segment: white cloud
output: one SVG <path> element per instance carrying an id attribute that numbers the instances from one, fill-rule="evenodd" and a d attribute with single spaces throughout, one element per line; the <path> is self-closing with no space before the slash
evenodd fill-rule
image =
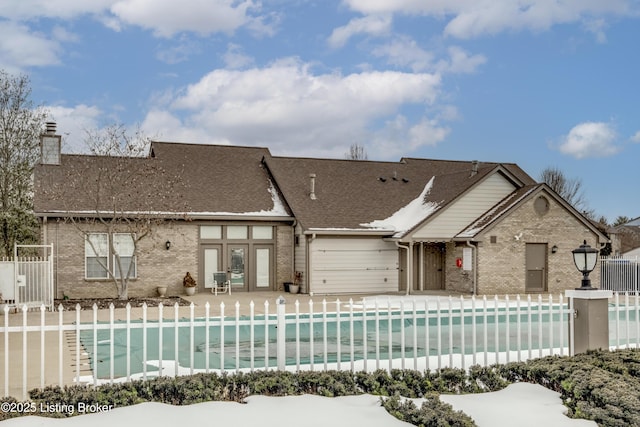
<path id="1" fill-rule="evenodd" d="M 56 121 L 58 130 L 63 136 L 63 151 L 69 153 L 75 153 L 86 152 L 86 146 L 84 142 L 85 130 L 97 129 L 102 112 L 98 107 L 80 104 L 73 107 L 53 106 L 47 107 L 50 113 L 48 120 Z"/>
<path id="2" fill-rule="evenodd" d="M 227 68 L 234 69 L 240 69 L 252 65 L 254 61 L 253 58 L 245 54 L 241 46 L 230 42 L 227 46 L 227 50 L 222 56 L 224 61 Z"/>
<path id="3" fill-rule="evenodd" d="M 415 72 L 424 71 L 435 71 L 442 74 L 447 73 L 474 73 L 478 67 L 487 61 L 485 56 L 480 54 L 471 55 L 463 49 L 457 46 L 448 47 L 448 58 L 435 61 L 435 54 L 420 47 L 415 40 L 407 36 L 397 36 L 391 41 L 375 48 L 371 52 L 374 56 L 386 58 L 387 62 L 391 65 L 402 67 L 407 67 Z"/>
<path id="4" fill-rule="evenodd" d="M 358 34 L 378 35 L 387 34 L 391 29 L 392 20 L 390 15 L 372 15 L 364 17 L 352 19 L 347 25 L 334 29 L 328 40 L 329 45 L 334 48 L 338 48 L 344 46 L 350 38 Z"/>
<path id="5" fill-rule="evenodd" d="M 631 137 L 631 141 L 636 143 L 640 143 L 640 131 L 638 131 Z"/>
<path id="6" fill-rule="evenodd" d="M 375 48 L 371 52 L 374 56 L 387 58 L 388 63 L 395 66 L 408 67 L 414 71 L 424 71 L 432 68 L 432 64 L 434 57 L 433 53 L 425 50 L 418 45 L 415 40 L 407 36 L 397 36 L 391 41 Z"/>
<path id="7" fill-rule="evenodd" d="M 439 72 L 459 74 L 464 73 L 474 73 L 479 66 L 484 64 L 487 60 L 485 56 L 480 54 L 471 55 L 463 49 L 457 46 L 453 46 L 448 49 L 449 59 L 445 60 L 439 62 L 436 68 Z"/>
<path id="8" fill-rule="evenodd" d="M 397 158 L 397 156 L 407 155 L 410 152 L 426 146 L 432 147 L 445 140 L 450 132 L 450 129 L 441 125 L 437 119 L 431 119 L 423 116 L 418 123 L 412 123 L 404 116 L 400 114 L 386 122 L 384 128 L 374 134 L 371 146 L 371 157 L 376 158 Z"/>
<path id="9" fill-rule="evenodd" d="M 32 33 L 29 28 L 24 25 L 12 22 L 4 21 L 0 21 L 0 63 L 5 70 L 9 72 L 16 72 L 26 67 L 55 65 L 60 63 L 59 55 L 61 48 L 58 42 L 50 39 L 44 34 L 36 33 Z"/>
<path id="10" fill-rule="evenodd" d="M 607 157 L 615 154 L 620 150 L 615 144 L 617 136 L 615 131 L 611 125 L 603 122 L 586 122 L 574 126 L 563 140 L 559 147 L 560 151 L 579 159 L 591 157 Z"/>
<path id="11" fill-rule="evenodd" d="M 510 0 L 436 0 L 432 1 L 412 0 L 387 1 L 383 0 L 343 0 L 351 9 L 367 15 L 386 13 L 391 14 L 406 14 L 428 16 L 449 19 L 445 29 L 446 35 L 464 39 L 507 31 L 531 30 L 536 31 L 544 30 L 558 24 L 577 22 L 596 22 L 607 17 L 629 14 L 635 4 L 629 0 L 611 0 L 606 2 L 599 0 L 569 0 L 565 1 L 533 0 L 516 1 Z M 595 34 L 600 41 L 604 35 L 601 24 Z"/>
<path id="12" fill-rule="evenodd" d="M 27 0 L 3 0 L 0 3 L 0 16 L 14 20 L 28 20 L 41 17 L 54 18 L 69 19 L 88 14 L 96 14 L 103 13 L 118 0 Z"/>
<path id="13" fill-rule="evenodd" d="M 158 133 L 167 139 L 200 142 L 232 142 L 238 145 L 256 145 L 269 146 L 275 153 L 284 154 L 288 153 L 341 156 L 353 141 L 369 141 L 376 138 L 375 121 L 395 116 L 404 105 L 431 105 L 437 98 L 441 79 L 436 75 L 424 73 L 416 74 L 389 71 L 383 72 L 371 71 L 346 75 L 336 74 L 314 74 L 309 65 L 294 59 L 285 59 L 266 67 L 243 70 L 214 70 L 179 94 L 174 94 L 170 102 L 148 114 L 143 123 L 146 132 Z M 420 130 L 426 126 L 419 117 L 416 124 L 407 120 L 395 139 L 388 139 L 398 145 L 407 143 L 406 138 L 413 136 L 412 148 L 431 141 L 419 142 Z"/>
<path id="14" fill-rule="evenodd" d="M 184 32 L 193 32 L 202 35 L 209 35 L 217 32 L 232 33 L 237 29 L 254 21 L 249 12 L 256 7 L 252 1 L 218 0 L 119 0 L 111 8 L 111 12 L 126 24 L 135 25 L 151 30 L 158 37 L 170 37 L 177 33 Z"/>

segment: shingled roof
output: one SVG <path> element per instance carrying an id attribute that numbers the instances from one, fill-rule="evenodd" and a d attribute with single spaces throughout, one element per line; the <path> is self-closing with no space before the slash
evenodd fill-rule
<path id="1" fill-rule="evenodd" d="M 101 179 L 100 171 L 120 168 L 125 176 L 129 171 L 140 180 L 135 185 L 129 181 L 122 182 L 130 187 L 129 197 L 124 198 L 118 209 L 133 212 L 143 209 L 153 211 L 159 214 L 186 213 L 195 217 L 214 217 L 240 215 L 250 216 L 289 217 L 289 213 L 283 201 L 262 162 L 262 158 L 270 156 L 268 149 L 261 148 L 152 142 L 150 156 L 143 158 L 125 158 L 79 155 L 62 155 L 60 165 L 38 165 L 35 170 L 35 184 L 34 211 L 41 216 L 67 212 L 91 213 L 98 209 L 109 209 L 108 204 L 96 207 L 96 183 Z M 110 200 L 107 193 L 101 200 Z M 83 178 L 70 180 L 70 176 Z M 56 188 L 64 191 L 52 191 Z M 140 174 L 141 170 L 149 173 Z"/>
<path id="2" fill-rule="evenodd" d="M 423 202 L 437 204 L 440 209 L 445 206 L 500 167 L 521 185 L 535 182 L 515 164 L 479 163 L 476 172 L 472 174 L 473 162 L 450 161 L 404 158 L 399 162 L 387 162 L 280 157 L 272 157 L 264 160 L 283 193 L 294 215 L 305 230 L 374 230 L 370 223 L 388 218 L 420 196 L 428 183 L 434 178 L 430 189 Z M 315 174 L 315 200 L 310 197 L 310 173 Z"/>
<path id="3" fill-rule="evenodd" d="M 516 188 L 534 184 L 534 180 L 514 164 L 404 158 L 397 162 L 363 161 L 272 156 L 267 148 L 152 142 L 150 156 L 143 158 L 122 158 L 70 155 L 63 155 L 60 165 L 38 165 L 35 172 L 35 212 L 42 216 L 63 215 L 73 211 L 88 214 L 97 209 L 110 209 L 108 202 L 115 197 L 102 190 L 101 207 L 96 205 L 96 184 L 105 177 L 99 172 L 119 167 L 124 177 L 121 184 L 126 190 L 118 209 L 125 211 L 151 210 L 161 214 L 185 213 L 193 218 L 217 218 L 242 215 L 283 219 L 295 218 L 305 230 L 325 230 L 388 233 L 390 228 L 385 228 L 385 221 L 404 208 L 415 206 L 421 209 L 414 217 L 415 225 L 431 213 L 445 207 L 493 173 L 499 172 L 512 181 Z M 315 199 L 310 196 L 310 174 L 315 174 Z M 51 190 L 65 188 L 64 196 Z M 69 180 L 69 176 L 75 174 L 83 179 Z M 148 170 L 149 174 L 132 173 Z M 125 177 L 136 176 L 135 181 Z"/>

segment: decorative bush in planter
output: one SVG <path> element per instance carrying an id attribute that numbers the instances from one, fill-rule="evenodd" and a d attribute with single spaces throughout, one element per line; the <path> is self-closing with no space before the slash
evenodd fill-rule
<path id="1" fill-rule="evenodd" d="M 186 294 L 190 296 L 194 295 L 196 290 L 197 284 L 195 280 L 190 274 L 191 273 L 187 272 L 183 280 L 183 285 L 185 289 Z"/>
<path id="2" fill-rule="evenodd" d="M 297 294 L 300 290 L 300 288 L 302 281 L 302 277 L 303 273 L 299 271 L 296 271 L 294 275 L 294 281 L 293 283 L 289 285 L 289 292 L 293 294 Z"/>

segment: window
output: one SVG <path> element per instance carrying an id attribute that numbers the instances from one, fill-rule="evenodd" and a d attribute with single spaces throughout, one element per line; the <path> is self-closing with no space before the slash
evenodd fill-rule
<path id="1" fill-rule="evenodd" d="M 252 235 L 253 239 L 273 239 L 273 227 L 271 226 L 253 226 L 252 229 Z"/>
<path id="2" fill-rule="evenodd" d="M 248 233 L 247 226 L 228 226 L 227 229 L 227 238 L 230 239 L 241 239 L 246 240 L 248 237 Z"/>
<path id="3" fill-rule="evenodd" d="M 91 233 L 86 235 L 85 246 L 85 277 L 89 279 L 93 279 L 108 278 L 108 235 L 105 233 Z"/>
<path id="4" fill-rule="evenodd" d="M 113 271 L 116 278 L 120 278 L 127 275 L 130 267 L 132 268 L 129 278 L 135 278 L 137 274 L 137 269 L 136 260 L 134 254 L 134 246 L 133 235 L 128 233 L 114 233 L 111 237 L 114 249 L 114 253 L 110 254 L 109 241 L 109 235 L 106 233 L 90 233 L 86 235 L 85 246 L 85 279 L 107 279 L 109 276 L 109 270 Z M 122 275 L 115 256 L 119 255 L 122 271 Z"/>
<path id="5" fill-rule="evenodd" d="M 200 235 L 201 239 L 218 239 L 218 240 L 222 238 L 222 227 L 218 225 L 213 225 L 215 226 L 201 226 L 200 229 Z"/>
<path id="6" fill-rule="evenodd" d="M 131 271 L 129 274 L 129 278 L 136 278 L 136 265 L 134 253 L 135 249 L 133 235 L 126 233 L 117 233 L 112 235 L 114 250 L 113 258 L 114 272 L 116 278 L 126 277 L 130 267 Z M 119 255 L 122 272 L 121 272 L 115 255 Z"/>

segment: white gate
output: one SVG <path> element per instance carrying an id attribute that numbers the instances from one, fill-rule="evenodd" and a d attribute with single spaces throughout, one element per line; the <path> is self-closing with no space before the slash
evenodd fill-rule
<path id="1" fill-rule="evenodd" d="M 634 294 L 640 292 L 640 262 L 637 257 L 602 257 L 600 266 L 601 270 L 601 288 L 605 290 L 611 290 L 615 292 L 622 293 L 628 292 Z"/>
<path id="2" fill-rule="evenodd" d="M 14 257 L 10 259 L 0 260 L 0 291 L 3 302 L 16 306 L 39 307 L 43 305 L 49 309 L 53 309 L 53 244 L 49 245 L 16 245 L 14 249 Z M 39 256 L 21 256 L 21 252 L 28 249 Z"/>

